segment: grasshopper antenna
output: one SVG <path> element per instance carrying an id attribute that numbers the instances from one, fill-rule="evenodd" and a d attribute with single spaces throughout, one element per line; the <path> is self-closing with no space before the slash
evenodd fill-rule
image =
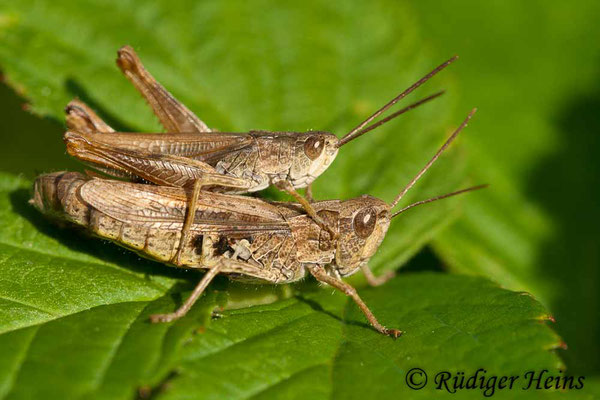
<path id="1" fill-rule="evenodd" d="M 391 204 L 391 208 L 394 208 L 402 198 L 414 185 L 439 157 L 453 141 L 463 129 L 467 126 L 469 121 L 477 110 L 475 107 L 468 115 L 464 121 L 461 124 L 447 140 L 431 159 L 418 173 L 405 187 L 394 199 Z"/>
<path id="2" fill-rule="evenodd" d="M 446 90 L 442 90 L 418 101 L 400 110 L 395 112 L 389 116 L 360 130 L 355 133 L 353 137 L 349 140 L 342 144 L 345 144 L 354 139 L 374 129 L 403 114 L 417 107 L 438 97 L 444 94 Z M 340 147 L 341 145 L 337 146 Z"/>
<path id="3" fill-rule="evenodd" d="M 486 184 L 481 184 L 483 185 L 479 185 L 463 189 L 453 192 L 431 198 L 424 200 L 418 201 L 403 208 L 396 212 L 392 214 L 391 219 L 398 215 L 414 207 L 424 204 L 447 198 L 464 193 L 482 189 L 486 188 L 490 185 Z"/>
<path id="4" fill-rule="evenodd" d="M 437 67 L 428 74 L 419 80 L 386 104 L 340 139 L 338 143 L 339 148 L 348 142 L 361 135 L 360 131 L 372 121 L 392 106 L 405 97 L 453 62 L 458 58 L 457 54 Z"/>

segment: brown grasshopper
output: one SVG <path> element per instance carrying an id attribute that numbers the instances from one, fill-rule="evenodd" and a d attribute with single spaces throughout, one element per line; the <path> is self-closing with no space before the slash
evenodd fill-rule
<path id="1" fill-rule="evenodd" d="M 315 210 L 332 228 L 336 236 L 321 228 L 298 204 L 274 202 L 250 197 L 204 191 L 199 191 L 189 237 L 181 243 L 182 230 L 185 220 L 189 190 L 179 187 L 157 186 L 95 178 L 78 173 L 65 172 L 42 175 L 36 179 L 32 203 L 42 212 L 84 227 L 96 235 L 113 241 L 153 259 L 171 264 L 175 254 L 181 252 L 180 266 L 207 270 L 191 295 L 175 313 L 151 316 L 152 322 L 168 322 L 184 316 L 216 275 L 221 272 L 235 279 L 256 280 L 272 283 L 287 283 L 299 280 L 308 272 L 319 281 L 337 288 L 353 299 L 371 324 L 378 332 L 395 337 L 402 335 L 400 330 L 387 328 L 379 322 L 351 285 L 340 279 L 361 269 L 369 276 L 373 276 L 367 264 L 377 250 L 384 238 L 392 218 L 415 206 L 481 188 L 477 186 L 411 204 L 394 213 L 391 212 L 405 194 L 427 170 L 467 124 L 475 109 L 465 120 L 427 164 L 389 204 L 379 199 L 367 195 L 344 201 L 339 200 L 319 201 L 312 204 Z"/>
<path id="2" fill-rule="evenodd" d="M 313 219 L 332 234 L 332 230 L 311 206 L 312 196 L 310 185 L 333 161 L 340 147 L 363 134 L 412 109 L 439 96 L 444 92 L 438 92 L 404 108 L 375 123 L 368 125 L 388 109 L 454 61 L 457 57 L 449 59 L 385 105 L 340 139 L 330 132 L 319 131 L 301 132 L 284 132 L 252 131 L 243 133 L 215 132 L 178 101 L 149 74 L 131 47 L 125 46 L 118 51 L 117 65 L 148 102 L 168 133 L 150 134 L 116 132 L 83 103 L 77 100 L 71 102 L 66 109 L 68 130 L 64 136 L 68 153 L 109 175 L 145 181 L 160 185 L 195 188 L 190 195 L 188 217 L 183 228 L 185 241 L 200 190 L 221 191 L 232 193 L 243 193 L 261 190 L 272 184 L 289 193 L 302 205 Z M 307 199 L 298 194 L 294 189 L 307 187 Z M 173 261 L 177 262 L 182 254 L 178 253 Z"/>

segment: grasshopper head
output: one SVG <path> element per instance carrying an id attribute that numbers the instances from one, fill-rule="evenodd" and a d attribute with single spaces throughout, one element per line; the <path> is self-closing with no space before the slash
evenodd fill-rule
<path id="1" fill-rule="evenodd" d="M 412 203 L 392 214 L 391 211 L 429 168 L 467 125 L 476 109 L 473 109 L 462 123 L 447 140 L 431 159 L 389 204 L 379 199 L 369 196 L 364 196 L 346 201 L 341 204 L 339 219 L 339 237 L 337 245 L 335 262 L 337 271 L 341 276 L 349 275 L 355 272 L 373 256 L 382 242 L 389 227 L 392 218 L 412 208 L 417 206 L 486 187 L 488 185 L 481 185 L 475 186 Z"/>
<path id="2" fill-rule="evenodd" d="M 311 131 L 299 135 L 296 141 L 295 148 L 295 155 L 290 173 L 291 183 L 296 187 L 303 187 L 308 185 L 327 169 L 336 157 L 338 150 L 338 138 L 331 133 L 322 131 Z"/>
<path id="3" fill-rule="evenodd" d="M 387 103 L 349 132 L 339 139 L 334 135 L 328 132 L 308 132 L 299 136 L 296 145 L 294 161 L 288 178 L 295 188 L 307 186 L 327 168 L 335 158 L 340 147 L 362 135 L 384 124 L 402 114 L 441 95 L 444 91 L 433 94 L 406 107 L 377 122 L 371 123 L 383 113 L 439 72 L 455 61 L 458 57 L 454 56 L 439 66 Z"/>
<path id="4" fill-rule="evenodd" d="M 390 224 L 390 205 L 375 197 L 365 195 L 358 198 L 351 199 L 343 202 L 340 209 L 340 235 L 337 243 L 336 256 L 336 270 L 342 276 L 350 275 L 355 272 L 374 255 L 384 238 Z"/>

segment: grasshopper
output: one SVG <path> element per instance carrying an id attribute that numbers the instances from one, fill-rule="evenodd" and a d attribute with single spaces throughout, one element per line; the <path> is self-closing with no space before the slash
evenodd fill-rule
<path id="1" fill-rule="evenodd" d="M 381 333 L 396 338 L 402 334 L 401 330 L 387 328 L 380 323 L 352 286 L 340 279 L 361 270 L 371 277 L 367 262 L 377 251 L 394 217 L 416 206 L 483 187 L 476 186 L 411 204 L 394 213 L 391 212 L 410 188 L 416 183 L 467 124 L 475 110 L 473 110 L 428 163 L 390 203 L 367 195 L 347 200 L 316 201 L 312 204 L 317 214 L 327 221 L 337 235 L 332 235 L 309 216 L 300 204 L 274 202 L 251 197 L 205 191 L 199 191 L 189 237 L 181 243 L 182 229 L 185 221 L 189 188 L 158 186 L 96 178 L 73 172 L 64 172 L 42 175 L 35 180 L 32 204 L 44 213 L 84 227 L 97 236 L 108 239 L 150 258 L 183 267 L 205 269 L 206 272 L 190 296 L 178 310 L 169 314 L 158 314 L 151 317 L 152 322 L 168 322 L 184 316 L 217 274 L 224 273 L 234 279 L 255 280 L 277 284 L 297 281 L 309 273 L 319 281 L 340 290 L 354 300 L 374 329 Z M 173 256 L 181 250 L 180 263 L 173 264 Z"/>
<path id="2" fill-rule="evenodd" d="M 340 139 L 332 133 L 323 131 L 291 132 L 252 131 L 243 133 L 214 132 L 152 77 L 130 46 L 119 49 L 117 63 L 120 69 L 147 101 L 168 133 L 151 134 L 116 132 L 81 101 L 75 99 L 66 107 L 68 131 L 64 135 L 68 153 L 110 176 L 130 178 L 167 186 L 191 187 L 188 216 L 183 228 L 182 240 L 185 240 L 189 231 L 200 190 L 223 191 L 234 193 L 254 192 L 265 188 L 272 184 L 287 192 L 303 205 L 309 215 L 323 228 L 335 234 L 311 205 L 312 199 L 311 183 L 330 165 L 343 145 L 408 111 L 441 95 L 444 92 L 438 92 L 404 108 L 379 121 L 369 125 L 375 119 L 455 60 L 456 56 L 443 63 L 378 110 Z M 306 198 L 297 193 L 295 189 L 307 187 Z M 181 253 L 177 253 L 174 260 L 179 262 Z"/>

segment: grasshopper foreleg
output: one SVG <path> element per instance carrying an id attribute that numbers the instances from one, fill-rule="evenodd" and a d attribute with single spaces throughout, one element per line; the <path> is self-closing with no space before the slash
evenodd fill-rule
<path id="1" fill-rule="evenodd" d="M 396 275 L 394 271 L 388 271 L 383 274 L 379 276 L 375 276 L 366 263 L 361 265 L 361 270 L 362 270 L 367 282 L 371 286 L 379 286 L 384 284 L 391 279 Z"/>
<path id="2" fill-rule="evenodd" d="M 369 322 L 378 332 L 396 338 L 402 335 L 402 331 L 395 329 L 389 329 L 379 323 L 379 322 L 371 311 L 358 294 L 355 288 L 345 282 L 328 275 L 323 267 L 318 266 L 308 267 L 311 274 L 319 281 L 327 284 L 341 291 L 350 297 L 351 297 L 361 310 Z"/>
<path id="3" fill-rule="evenodd" d="M 297 192 L 293 186 L 287 181 L 283 180 L 279 181 L 275 184 L 277 188 L 291 195 L 294 199 L 300 203 L 306 212 L 320 227 L 328 232 L 333 240 L 337 239 L 338 234 L 334 231 L 332 227 L 323 220 L 316 212 L 308 200 Z"/>
<path id="4" fill-rule="evenodd" d="M 175 312 L 166 314 L 155 314 L 150 316 L 151 321 L 154 323 L 161 322 L 170 322 L 185 316 L 213 279 L 219 273 L 223 266 L 223 263 L 217 263 L 215 266 L 207 270 L 207 271 L 186 301 Z"/>

